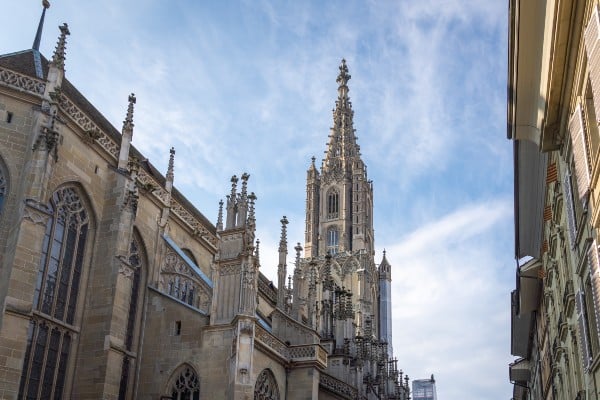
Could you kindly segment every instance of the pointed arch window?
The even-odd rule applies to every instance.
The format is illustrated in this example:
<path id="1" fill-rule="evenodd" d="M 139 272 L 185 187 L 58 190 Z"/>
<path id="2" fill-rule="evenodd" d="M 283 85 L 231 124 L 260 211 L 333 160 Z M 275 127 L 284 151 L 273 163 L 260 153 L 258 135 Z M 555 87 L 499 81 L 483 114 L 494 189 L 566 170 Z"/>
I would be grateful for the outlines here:
<path id="1" fill-rule="evenodd" d="M 327 199 L 327 219 L 335 219 L 339 217 L 339 192 L 335 189 L 333 189 L 328 192 Z"/>
<path id="2" fill-rule="evenodd" d="M 141 253 L 142 249 L 140 240 L 134 232 L 133 238 L 130 244 L 130 249 L 128 261 L 133 271 L 131 293 L 125 340 L 125 346 L 128 351 L 132 351 L 134 339 L 135 325 L 136 325 L 140 286 L 142 263 L 143 257 Z M 127 394 L 130 378 L 130 365 L 131 361 L 130 357 L 126 356 L 123 359 L 120 385 L 119 390 L 119 400 L 123 400 L 127 398 Z"/>
<path id="3" fill-rule="evenodd" d="M 259 375 L 256 382 L 254 392 L 254 400 L 280 400 L 279 391 L 277 383 L 275 378 L 271 370 L 265 368 Z"/>
<path id="4" fill-rule="evenodd" d="M 19 398 L 31 399 L 50 398 L 58 399 L 62 397 L 65 379 L 66 368 L 72 344 L 72 336 L 76 330 L 75 315 L 89 225 L 89 215 L 75 188 L 65 187 L 55 191 L 48 207 L 51 214 L 46 226 L 39 269 L 35 288 L 33 305 L 34 317 L 30 323 L 27 339 L 27 346 L 21 378 Z"/>
<path id="5" fill-rule="evenodd" d="M 176 378 L 170 390 L 172 400 L 200 400 L 200 385 L 198 377 L 193 369 L 189 366 L 184 366 L 179 374 Z"/>
<path id="6" fill-rule="evenodd" d="M 7 192 L 7 179 L 1 167 L 0 168 L 0 215 L 2 212 L 4 202 Z"/>
<path id="7" fill-rule="evenodd" d="M 338 252 L 339 248 L 339 232 L 336 227 L 329 227 L 327 231 L 327 251 L 331 254 L 335 254 Z"/>

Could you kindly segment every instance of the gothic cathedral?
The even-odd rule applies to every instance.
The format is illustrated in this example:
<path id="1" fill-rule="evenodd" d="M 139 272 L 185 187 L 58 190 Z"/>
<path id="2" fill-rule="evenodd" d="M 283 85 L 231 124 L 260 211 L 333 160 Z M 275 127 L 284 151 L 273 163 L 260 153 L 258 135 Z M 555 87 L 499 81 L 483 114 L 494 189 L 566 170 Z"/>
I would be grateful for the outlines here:
<path id="1" fill-rule="evenodd" d="M 326 156 L 318 169 L 313 158 L 307 172 L 305 243 L 294 246 L 294 257 L 288 264 L 287 219 L 282 217 L 276 285 L 260 272 L 260 243 L 256 237 L 255 194 L 249 190 L 250 175 L 232 176 L 226 201 L 220 201 L 216 225 L 211 222 L 174 188 L 174 149 L 169 150 L 169 166 L 164 176 L 132 144 L 136 97 L 129 96 L 122 128 L 117 131 L 66 77 L 64 67 L 68 25 L 61 26 L 56 49 L 50 61 L 39 52 L 45 6 L 32 48 L 0 56 L 0 301 L 0 399 L 270 399 L 409 399 L 409 381 L 392 356 L 391 268 L 384 255 L 378 266 L 374 261 L 373 188 L 356 139 L 348 84 L 350 76 L 344 59 L 339 67 L 338 90 Z"/>

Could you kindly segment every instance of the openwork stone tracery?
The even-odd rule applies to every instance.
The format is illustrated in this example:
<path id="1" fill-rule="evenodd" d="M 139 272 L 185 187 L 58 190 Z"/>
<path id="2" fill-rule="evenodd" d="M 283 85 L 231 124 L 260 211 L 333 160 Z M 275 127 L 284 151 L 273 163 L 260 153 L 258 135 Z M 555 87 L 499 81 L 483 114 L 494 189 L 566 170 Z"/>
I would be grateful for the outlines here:
<path id="1" fill-rule="evenodd" d="M 269 369 L 264 369 L 259 375 L 256 382 L 254 392 L 254 400 L 279 400 L 279 390 L 275 378 L 273 374 Z"/>

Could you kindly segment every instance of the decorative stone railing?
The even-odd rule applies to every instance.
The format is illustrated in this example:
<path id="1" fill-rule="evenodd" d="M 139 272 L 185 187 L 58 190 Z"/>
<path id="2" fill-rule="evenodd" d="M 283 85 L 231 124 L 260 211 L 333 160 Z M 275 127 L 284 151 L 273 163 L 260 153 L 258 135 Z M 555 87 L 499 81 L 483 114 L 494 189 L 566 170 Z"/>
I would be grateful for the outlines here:
<path id="1" fill-rule="evenodd" d="M 277 298 L 277 293 L 275 289 L 270 286 L 271 282 L 262 274 L 259 275 L 258 283 L 258 287 L 259 289 L 266 297 L 272 304 L 276 304 Z"/>
<path id="2" fill-rule="evenodd" d="M 0 84 L 25 92 L 38 96 L 44 95 L 46 84 L 41 80 L 34 78 L 0 67 Z"/>
<path id="3" fill-rule="evenodd" d="M 327 367 L 327 352 L 318 344 L 313 344 L 290 346 L 289 347 L 284 343 L 258 325 L 255 325 L 255 338 L 258 342 L 283 359 L 297 363 L 316 363 L 318 367 L 323 369 Z"/>
<path id="4" fill-rule="evenodd" d="M 345 398 L 351 400 L 358 399 L 358 390 L 352 386 L 325 373 L 320 373 L 320 386 Z"/>
<path id="5" fill-rule="evenodd" d="M 260 343 L 278 356 L 283 359 L 288 359 L 287 350 L 286 344 L 281 341 L 274 336 L 258 325 L 255 325 L 255 339 Z"/>

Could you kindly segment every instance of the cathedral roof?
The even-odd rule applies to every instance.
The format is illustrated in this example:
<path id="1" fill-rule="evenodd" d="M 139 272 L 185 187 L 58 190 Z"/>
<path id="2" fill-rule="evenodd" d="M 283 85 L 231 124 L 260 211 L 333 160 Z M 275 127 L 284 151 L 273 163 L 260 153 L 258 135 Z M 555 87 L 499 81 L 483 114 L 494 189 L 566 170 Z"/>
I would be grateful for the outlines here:
<path id="1" fill-rule="evenodd" d="M 35 79 L 44 80 L 47 78 L 50 61 L 34 48 L 22 51 L 0 55 L 0 68 L 4 68 Z M 103 115 L 97 108 L 92 105 L 80 91 L 65 77 L 61 85 L 62 93 L 69 99 L 97 125 L 101 129 L 117 143 L 121 143 L 121 134 Z M 212 234 L 216 235 L 216 226 L 207 218 L 184 196 L 177 189 L 173 188 L 172 194 L 177 201 L 202 222 L 206 229 Z M 164 187 L 166 180 L 165 176 L 152 165 L 142 153 L 132 146 L 130 150 L 130 155 L 144 161 L 140 163 L 142 167 Z"/>

